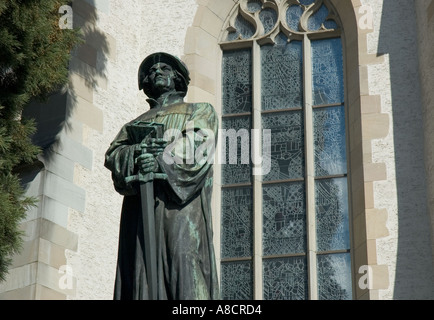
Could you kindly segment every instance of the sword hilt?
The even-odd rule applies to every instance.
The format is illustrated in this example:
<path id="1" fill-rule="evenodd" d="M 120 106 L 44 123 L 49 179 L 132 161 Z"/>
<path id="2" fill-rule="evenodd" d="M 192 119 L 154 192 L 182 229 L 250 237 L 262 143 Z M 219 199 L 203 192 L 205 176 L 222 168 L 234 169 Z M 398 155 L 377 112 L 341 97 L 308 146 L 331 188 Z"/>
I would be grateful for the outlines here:
<path id="1" fill-rule="evenodd" d="M 151 173 L 143 174 L 139 173 L 136 175 L 130 176 L 125 178 L 125 183 L 129 184 L 133 182 L 137 182 L 144 183 L 156 180 L 167 180 L 168 176 L 164 173 L 159 173 L 149 172 Z"/>

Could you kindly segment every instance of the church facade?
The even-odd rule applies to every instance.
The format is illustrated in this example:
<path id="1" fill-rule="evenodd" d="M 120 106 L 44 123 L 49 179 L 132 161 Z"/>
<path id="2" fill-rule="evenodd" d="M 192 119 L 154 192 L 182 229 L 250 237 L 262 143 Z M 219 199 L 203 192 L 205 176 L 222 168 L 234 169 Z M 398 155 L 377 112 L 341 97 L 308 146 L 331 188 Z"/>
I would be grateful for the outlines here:
<path id="1" fill-rule="evenodd" d="M 247 161 L 243 161 L 243 148 L 231 149 L 225 135 L 219 137 L 215 162 L 212 206 L 215 250 L 221 290 L 223 299 L 366 299 L 371 300 L 434 299 L 434 92 L 434 63 L 431 57 L 434 50 L 434 0 L 149 0 L 75 0 L 67 13 L 59 13 L 59 18 L 72 19 L 74 27 L 82 28 L 86 42 L 73 51 L 68 88 L 52 96 L 46 105 L 31 104 L 23 116 L 36 118 L 39 130 L 33 139 L 45 149 L 38 162 L 22 175 L 28 194 L 39 198 L 38 206 L 30 210 L 23 224 L 24 244 L 21 254 L 15 257 L 6 281 L 0 284 L 0 299 L 113 299 L 122 196 L 115 192 L 109 171 L 104 166 L 105 153 L 120 127 L 149 109 L 146 97 L 137 87 L 137 71 L 142 60 L 153 52 L 167 52 L 181 58 L 189 68 L 191 80 L 186 102 L 210 102 L 218 112 L 221 131 L 233 129 L 238 133 L 247 132 Z M 231 152 L 239 154 L 236 163 L 230 161 Z"/>

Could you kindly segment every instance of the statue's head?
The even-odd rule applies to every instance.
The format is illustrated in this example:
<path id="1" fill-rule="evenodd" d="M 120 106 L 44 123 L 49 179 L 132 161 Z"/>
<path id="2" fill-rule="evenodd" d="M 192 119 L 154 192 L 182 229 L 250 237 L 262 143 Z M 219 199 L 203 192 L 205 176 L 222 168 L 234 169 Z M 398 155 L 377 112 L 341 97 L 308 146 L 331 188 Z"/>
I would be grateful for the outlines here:
<path id="1" fill-rule="evenodd" d="M 184 96 L 187 94 L 188 86 L 190 81 L 189 72 L 185 64 L 181 60 L 174 56 L 163 52 L 157 52 L 146 57 L 140 65 L 138 75 L 138 80 L 139 90 L 143 90 L 148 97 L 156 99 L 160 96 L 163 90 L 173 90 L 179 92 Z"/>

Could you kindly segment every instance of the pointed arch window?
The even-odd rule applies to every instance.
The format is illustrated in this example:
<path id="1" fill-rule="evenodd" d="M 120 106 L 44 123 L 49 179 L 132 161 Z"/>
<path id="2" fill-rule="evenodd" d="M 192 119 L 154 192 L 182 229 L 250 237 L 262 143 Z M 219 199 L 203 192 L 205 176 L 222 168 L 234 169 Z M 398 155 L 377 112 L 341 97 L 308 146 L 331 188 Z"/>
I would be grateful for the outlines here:
<path id="1" fill-rule="evenodd" d="M 221 256 L 221 286 L 223 299 L 352 299 L 352 291 L 350 247 L 346 118 L 343 55 L 340 21 L 328 0 L 240 0 L 231 13 L 220 43 L 223 52 L 222 65 L 222 129 L 234 129 L 238 134 L 238 150 L 230 149 L 230 143 L 225 143 L 226 164 L 222 165 Z M 254 174 L 257 163 L 241 157 L 247 150 L 251 153 L 270 150 L 270 170 L 260 175 Z M 242 132 L 254 132 L 250 129 L 271 133 L 266 143 L 263 137 L 255 140 L 252 134 L 245 141 Z M 237 154 L 237 162 L 230 161 L 229 157 L 234 156 L 234 150 Z"/>

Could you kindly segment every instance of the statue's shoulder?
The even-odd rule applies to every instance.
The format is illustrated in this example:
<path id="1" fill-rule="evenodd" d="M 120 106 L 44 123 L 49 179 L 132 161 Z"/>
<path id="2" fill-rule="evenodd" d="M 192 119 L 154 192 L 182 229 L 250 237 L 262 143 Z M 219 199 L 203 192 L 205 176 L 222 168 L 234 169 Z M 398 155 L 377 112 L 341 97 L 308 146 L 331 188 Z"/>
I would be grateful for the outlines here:
<path id="1" fill-rule="evenodd" d="M 207 102 L 196 102 L 192 103 L 189 103 L 190 106 L 189 107 L 192 113 L 195 113 L 214 114 L 216 113 L 215 109 L 212 104 L 211 104 Z"/>

